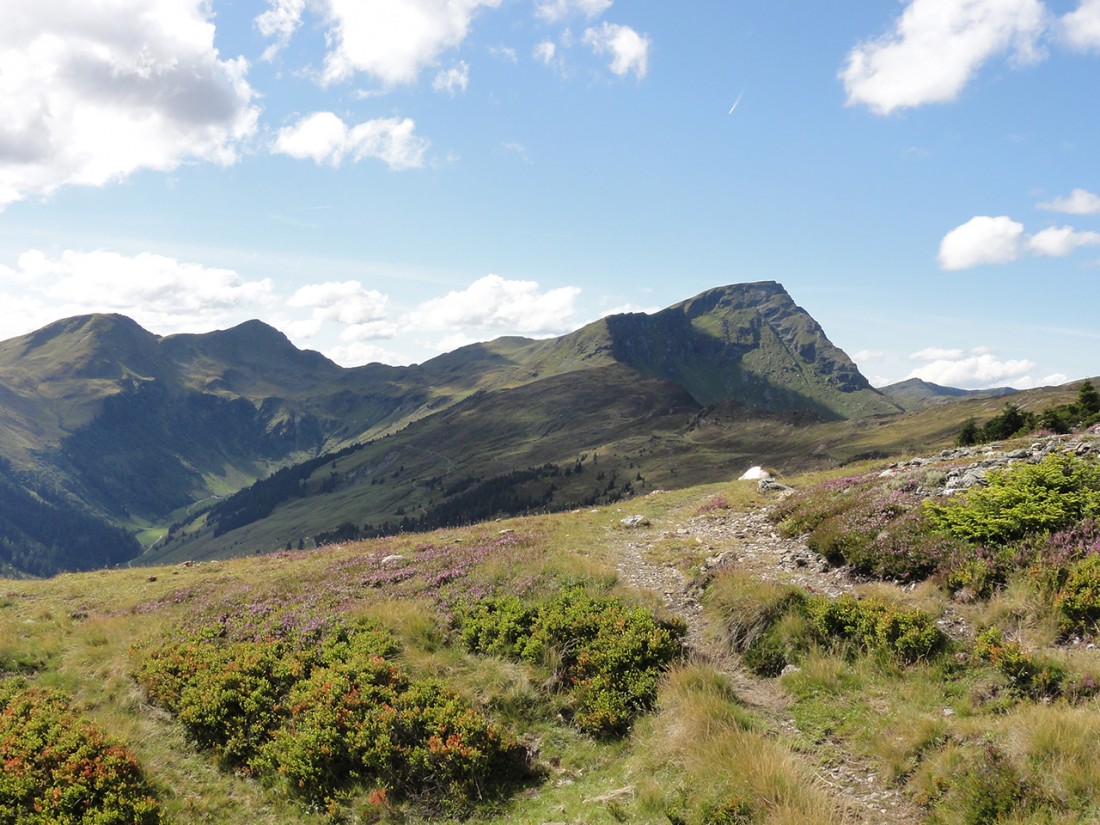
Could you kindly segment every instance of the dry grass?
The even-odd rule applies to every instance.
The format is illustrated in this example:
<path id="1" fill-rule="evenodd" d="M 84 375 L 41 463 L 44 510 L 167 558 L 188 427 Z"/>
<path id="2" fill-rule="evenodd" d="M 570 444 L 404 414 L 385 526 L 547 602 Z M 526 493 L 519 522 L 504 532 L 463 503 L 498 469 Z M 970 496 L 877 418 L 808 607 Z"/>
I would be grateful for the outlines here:
<path id="1" fill-rule="evenodd" d="M 658 715 L 642 723 L 636 736 L 636 774 L 641 777 L 637 812 L 649 822 L 672 814 L 691 824 L 713 821 L 720 811 L 737 812 L 747 821 L 778 824 L 799 822 L 840 823 L 844 815 L 803 760 L 779 742 L 741 706 L 724 678 L 707 665 L 693 663 L 669 673 L 662 691 Z"/>

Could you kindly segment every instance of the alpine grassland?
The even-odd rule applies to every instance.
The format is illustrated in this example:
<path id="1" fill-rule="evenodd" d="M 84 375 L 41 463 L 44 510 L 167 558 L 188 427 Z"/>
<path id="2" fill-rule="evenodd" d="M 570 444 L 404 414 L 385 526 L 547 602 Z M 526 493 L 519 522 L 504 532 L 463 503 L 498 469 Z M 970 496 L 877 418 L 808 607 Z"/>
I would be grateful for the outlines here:
<path id="1" fill-rule="evenodd" d="M 920 461 L 869 461 L 782 479 L 789 492 L 733 481 L 648 494 L 611 504 L 257 556 L 4 581 L 0 585 L 0 822 L 113 823 L 683 823 L 1086 823 L 1100 820 L 1100 527 L 1100 473 L 1093 434 L 1056 439 L 1046 455 L 1005 462 L 967 490 L 945 495 L 944 484 L 973 464 L 974 456 L 952 453 Z M 743 563 L 749 547 L 800 546 L 815 562 Z"/>

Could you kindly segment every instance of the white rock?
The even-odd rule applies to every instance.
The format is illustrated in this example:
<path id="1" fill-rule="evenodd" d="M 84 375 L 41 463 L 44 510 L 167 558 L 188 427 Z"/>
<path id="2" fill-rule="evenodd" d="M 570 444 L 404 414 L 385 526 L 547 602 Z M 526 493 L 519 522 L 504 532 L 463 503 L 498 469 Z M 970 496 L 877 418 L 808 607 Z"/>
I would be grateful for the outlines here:
<path id="1" fill-rule="evenodd" d="M 743 474 L 740 476 L 739 480 L 753 480 L 770 479 L 772 475 L 759 466 L 753 466 Z"/>

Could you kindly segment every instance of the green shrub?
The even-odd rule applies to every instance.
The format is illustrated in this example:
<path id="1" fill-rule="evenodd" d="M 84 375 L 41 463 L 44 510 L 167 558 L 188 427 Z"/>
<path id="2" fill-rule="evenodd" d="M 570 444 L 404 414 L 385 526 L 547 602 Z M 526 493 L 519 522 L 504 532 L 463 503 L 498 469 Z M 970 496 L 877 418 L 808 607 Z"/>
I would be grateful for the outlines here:
<path id="1" fill-rule="evenodd" d="M 107 736 L 101 729 L 72 710 L 66 698 L 57 692 L 24 686 L 19 680 L 9 679 L 0 682 L 0 823 L 91 823 L 95 825 L 152 825 L 161 821 L 160 807 L 131 752 L 119 742 Z"/>
<path id="2" fill-rule="evenodd" d="M 283 637 L 248 641 L 226 640 L 208 629 L 148 652 L 135 672 L 149 699 L 174 713 L 199 746 L 210 748 L 236 770 L 257 775 L 313 805 L 333 811 L 355 790 L 368 786 L 384 797 L 388 789 L 400 797 L 414 797 L 424 805 L 462 811 L 487 788 L 514 781 L 525 772 L 523 750 L 454 692 L 433 680 L 417 680 L 391 659 L 399 648 L 390 635 L 364 623 L 330 626 L 320 638 Z"/>
<path id="3" fill-rule="evenodd" d="M 975 658 L 993 665 L 1003 674 L 1015 692 L 1034 698 L 1050 698 L 1058 696 L 1066 679 L 1066 671 L 1058 664 L 1026 652 L 1017 643 L 1004 640 L 1001 631 L 994 626 L 978 633 L 975 640 L 974 653 Z"/>
<path id="4" fill-rule="evenodd" d="M 843 595 L 834 599 L 819 597 L 810 600 L 808 607 L 813 627 L 823 643 L 844 639 L 867 651 L 884 650 L 902 663 L 911 664 L 931 657 L 945 646 L 946 639 L 929 615 L 920 610 L 903 608 L 874 597 L 859 599 L 849 595 Z"/>
<path id="5" fill-rule="evenodd" d="M 1060 630 L 1065 634 L 1076 632 L 1094 633 L 1100 620 L 1100 556 L 1093 555 L 1075 562 L 1068 569 L 1064 585 L 1056 597 L 1054 604 L 1060 615 Z"/>
<path id="6" fill-rule="evenodd" d="M 615 736 L 625 734 L 635 717 L 653 707 L 660 673 L 680 654 L 685 628 L 681 622 L 660 622 L 644 609 L 628 606 L 615 598 L 591 596 L 581 589 L 570 589 L 547 601 L 525 604 L 513 597 L 487 598 L 473 603 L 458 613 L 459 638 L 470 651 L 507 656 L 552 670 L 547 685 L 564 690 L 572 702 L 575 724 L 590 734 Z"/>
<path id="7" fill-rule="evenodd" d="M 966 825 L 985 825 L 1003 821 L 1026 805 L 1029 790 L 1020 772 L 1000 750 L 991 744 L 981 749 L 970 748 L 953 772 L 941 780 L 946 790 L 945 798 L 933 807 L 933 822 L 957 822 Z"/>
<path id="8" fill-rule="evenodd" d="M 964 495 L 941 502 L 927 502 L 925 508 L 934 528 L 974 544 L 1001 545 L 1029 535 L 1056 531 L 1086 519 L 1100 517 L 1100 463 L 1079 457 L 1052 455 L 1033 465 L 1023 464 L 988 474 L 989 487 L 970 490 Z"/>
<path id="9" fill-rule="evenodd" d="M 726 638 L 732 648 L 741 654 L 744 665 L 762 676 L 777 676 L 787 664 L 793 663 L 815 645 L 830 648 L 845 643 L 862 652 L 882 651 L 905 665 L 933 657 L 946 646 L 946 638 L 929 615 L 920 610 L 904 608 L 875 597 L 858 599 L 848 594 L 835 598 L 808 595 L 796 588 L 755 581 L 743 574 L 728 574 L 715 581 L 705 599 L 709 609 L 722 612 Z"/>

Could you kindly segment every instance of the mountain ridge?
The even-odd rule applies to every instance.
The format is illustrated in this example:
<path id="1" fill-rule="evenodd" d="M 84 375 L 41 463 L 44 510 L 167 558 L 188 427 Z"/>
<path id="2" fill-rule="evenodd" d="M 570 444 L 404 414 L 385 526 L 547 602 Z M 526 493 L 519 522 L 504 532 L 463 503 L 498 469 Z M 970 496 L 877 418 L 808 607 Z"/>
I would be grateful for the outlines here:
<path id="1" fill-rule="evenodd" d="M 143 544 L 163 546 L 172 524 L 194 541 L 212 542 L 201 504 L 231 495 L 277 469 L 343 450 L 352 451 L 338 462 L 373 484 L 352 489 L 338 472 L 301 478 L 304 492 L 329 497 L 294 533 L 314 535 L 351 516 L 358 526 L 430 521 L 447 509 L 439 478 L 496 489 L 509 474 L 549 465 L 530 497 L 557 506 L 630 494 L 647 472 L 676 484 L 672 453 L 687 455 L 698 449 L 690 422 L 709 406 L 730 403 L 749 413 L 805 416 L 833 422 L 899 413 L 900 407 L 872 388 L 855 365 L 776 281 L 761 281 L 714 288 L 653 314 L 611 315 L 554 339 L 536 340 L 512 336 L 472 345 L 405 367 L 371 364 L 346 369 L 311 350 L 300 350 L 281 332 L 258 319 L 213 332 L 157 336 L 124 316 L 103 314 L 63 319 L 24 336 L 0 342 L 0 433 L 6 434 L 0 453 L 25 480 L 24 488 L 59 508 L 71 508 L 141 535 Z M 624 459 L 597 485 L 564 474 L 582 453 Z M 377 469 L 393 451 L 412 459 L 397 462 L 398 478 L 382 478 Z M 451 444 L 456 457 L 440 458 L 434 444 Z M 653 438 L 661 449 L 644 447 Z"/>

